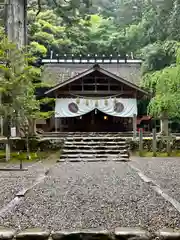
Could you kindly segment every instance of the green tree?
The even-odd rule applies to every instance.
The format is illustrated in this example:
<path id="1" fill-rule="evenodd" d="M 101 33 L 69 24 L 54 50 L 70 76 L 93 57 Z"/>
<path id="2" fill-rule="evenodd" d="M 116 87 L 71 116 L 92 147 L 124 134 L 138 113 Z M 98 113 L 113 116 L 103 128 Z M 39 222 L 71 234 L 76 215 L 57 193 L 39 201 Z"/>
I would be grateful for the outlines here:
<path id="1" fill-rule="evenodd" d="M 15 44 L 8 42 L 7 38 L 3 37 L 0 42 L 0 61 L 2 62 L 0 65 L 0 94 L 1 98 L 0 111 L 0 115 L 4 122 L 5 129 L 5 134 L 7 138 L 7 150 L 8 148 L 7 161 L 9 158 L 9 154 L 10 138 L 11 134 L 10 131 L 11 127 L 16 127 L 19 131 L 20 129 L 24 130 L 24 123 L 27 122 L 30 130 L 32 125 L 32 120 L 38 119 L 42 117 L 42 116 L 47 117 L 47 114 L 41 113 L 40 109 L 41 101 L 36 99 L 35 92 L 36 84 L 34 83 L 38 81 L 40 73 L 40 69 L 37 69 L 28 64 L 28 60 L 30 60 L 22 51 L 17 49 Z M 35 132 L 31 132 L 31 134 Z"/>
<path id="2" fill-rule="evenodd" d="M 176 63 L 176 54 L 180 46 L 180 42 L 174 41 L 170 41 L 166 40 L 168 41 L 159 42 L 153 43 L 155 44 L 150 44 L 141 49 L 141 53 L 140 55 L 144 60 L 143 64 L 142 65 L 142 72 L 143 74 L 160 70 L 166 67 Z"/>
<path id="3" fill-rule="evenodd" d="M 148 111 L 152 116 L 156 118 L 160 118 L 162 121 L 162 133 L 167 134 L 168 134 L 168 120 L 169 118 L 173 119 L 174 118 L 179 119 L 180 117 L 180 87 L 179 89 L 180 83 L 180 73 L 179 56 L 179 52 L 178 50 L 177 59 L 177 64 L 152 73 L 149 73 L 144 76 L 143 82 L 143 86 L 151 90 L 153 96 L 148 107 Z"/>
<path id="4" fill-rule="evenodd" d="M 50 7 L 55 9 L 56 13 L 63 18 L 63 20 L 67 22 L 68 24 L 72 24 L 72 22 L 77 21 L 80 15 L 81 16 L 86 16 L 86 14 L 92 3 L 92 1 L 90 0 L 71 0 L 67 1 L 63 0 L 30 0 L 29 2 L 29 6 L 35 8 L 37 8 L 37 11 L 36 15 L 38 15 L 42 10 L 47 8 L 47 6 L 51 6 Z"/>

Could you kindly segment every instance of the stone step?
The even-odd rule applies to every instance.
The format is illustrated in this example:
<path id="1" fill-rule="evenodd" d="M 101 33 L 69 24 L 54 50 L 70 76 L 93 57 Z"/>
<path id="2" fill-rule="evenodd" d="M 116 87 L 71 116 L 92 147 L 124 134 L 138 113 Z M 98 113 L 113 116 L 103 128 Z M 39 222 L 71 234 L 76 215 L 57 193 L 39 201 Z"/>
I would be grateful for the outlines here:
<path id="1" fill-rule="evenodd" d="M 97 158 L 106 158 L 110 159 L 123 158 L 129 158 L 128 154 L 113 154 L 115 155 L 111 154 L 68 154 L 70 155 L 66 154 L 62 154 L 61 157 L 62 158 L 66 159 L 71 158 L 83 159 L 94 158 L 94 159 Z"/>
<path id="2" fill-rule="evenodd" d="M 104 134 L 98 135 L 95 133 L 91 133 L 87 137 L 87 133 L 84 137 L 82 134 L 78 133 L 79 134 L 72 135 L 68 135 L 65 139 L 61 157 L 59 161 L 64 162 L 62 161 L 73 162 L 93 162 L 102 161 L 100 162 L 107 161 L 128 161 L 129 159 L 128 146 L 125 138 L 123 138 L 116 134 Z"/>
<path id="3" fill-rule="evenodd" d="M 87 153 L 102 154 L 106 153 L 117 154 L 121 154 L 129 152 L 127 150 L 127 149 L 120 150 L 118 149 L 99 150 L 95 149 L 97 150 L 92 149 L 88 150 L 76 149 L 72 150 L 66 149 L 64 148 L 62 152 L 64 154 L 68 154 L 68 153 L 72 154 L 74 153 L 76 154 Z"/>
<path id="4" fill-rule="evenodd" d="M 117 134 L 111 133 L 107 134 L 103 134 L 99 133 L 101 134 L 95 133 L 88 133 L 86 134 L 68 134 L 65 136 L 70 137 L 74 136 L 83 137 L 93 137 L 91 136 L 100 137 L 109 137 L 110 136 L 111 137 L 112 136 L 124 138 L 122 135 L 123 134 Z"/>
<path id="5" fill-rule="evenodd" d="M 94 137 L 100 137 L 98 138 L 105 137 L 113 137 L 117 138 L 115 137 L 120 137 L 122 139 L 126 139 L 127 137 L 131 137 L 134 135 L 130 136 L 116 135 L 113 134 L 109 135 L 104 135 L 106 134 L 102 135 L 95 134 L 93 135 L 81 135 L 73 134 L 71 135 L 67 134 L 69 135 L 65 134 L 42 134 L 43 137 L 61 137 L 65 138 L 70 137 L 68 138 L 76 137 L 74 138 L 78 137 L 82 137 L 80 138 L 85 137 L 89 138 Z"/>
<path id="6" fill-rule="evenodd" d="M 130 160 L 127 158 L 110 159 L 104 158 L 95 158 L 81 159 L 73 158 L 63 159 L 61 158 L 56 161 L 58 162 L 105 162 L 109 161 L 122 162 L 126 162 Z"/>
<path id="7" fill-rule="evenodd" d="M 124 142 L 126 141 L 127 140 L 122 138 L 122 137 L 109 136 L 109 137 L 104 136 L 98 137 L 99 136 L 93 137 L 95 136 L 89 137 L 78 136 L 80 137 L 71 136 L 73 137 L 66 137 L 65 139 L 69 141 L 71 141 L 75 140 L 75 141 L 79 140 L 88 141 L 94 140 L 98 140 L 102 141 L 103 140 L 107 141 L 111 140 L 113 141 L 122 140 L 120 141 Z"/>
<path id="8" fill-rule="evenodd" d="M 65 143 L 64 148 L 65 149 L 73 150 L 77 149 L 80 150 L 78 149 L 86 150 L 84 149 L 91 150 L 91 149 L 98 150 L 102 150 L 115 149 L 124 150 L 122 149 L 127 149 L 127 146 L 125 145 L 104 145 L 106 144 L 102 145 L 92 144 L 88 145 L 86 144 L 82 145 L 78 144 L 80 145 L 74 144 L 70 144 L 66 145 Z"/>
<path id="9" fill-rule="evenodd" d="M 115 138 L 113 137 L 117 138 L 117 137 L 125 140 L 127 138 L 120 136 L 122 135 L 112 135 L 114 134 L 108 135 L 103 134 L 105 135 L 96 135 L 98 134 L 90 135 L 78 135 L 74 134 L 76 135 L 67 135 L 64 137 L 69 138 L 113 138 L 111 137 Z"/>
<path id="10" fill-rule="evenodd" d="M 79 145 L 98 145 L 96 144 L 103 145 L 108 145 L 106 144 L 111 145 L 124 145 L 125 147 L 126 143 L 127 142 L 117 141 L 110 141 L 112 142 L 104 141 L 65 141 L 64 144 L 67 145 L 76 145 L 74 144 Z"/>

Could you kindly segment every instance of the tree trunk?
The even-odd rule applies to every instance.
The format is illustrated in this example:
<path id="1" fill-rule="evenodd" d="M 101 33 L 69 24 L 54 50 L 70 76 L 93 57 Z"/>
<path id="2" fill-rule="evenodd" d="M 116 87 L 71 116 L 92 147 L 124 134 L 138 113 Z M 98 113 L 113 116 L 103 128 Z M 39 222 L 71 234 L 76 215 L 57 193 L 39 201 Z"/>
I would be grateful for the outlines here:
<path id="1" fill-rule="evenodd" d="M 29 121 L 28 119 L 29 128 L 29 132 L 31 136 L 37 135 L 36 134 L 36 120 L 34 119 L 30 119 Z"/>
<path id="2" fill-rule="evenodd" d="M 27 41 L 27 0 L 9 0 L 5 7 L 5 25 L 6 31 L 9 41 L 15 42 L 19 48 L 20 48 L 25 45 L 26 45 Z"/>

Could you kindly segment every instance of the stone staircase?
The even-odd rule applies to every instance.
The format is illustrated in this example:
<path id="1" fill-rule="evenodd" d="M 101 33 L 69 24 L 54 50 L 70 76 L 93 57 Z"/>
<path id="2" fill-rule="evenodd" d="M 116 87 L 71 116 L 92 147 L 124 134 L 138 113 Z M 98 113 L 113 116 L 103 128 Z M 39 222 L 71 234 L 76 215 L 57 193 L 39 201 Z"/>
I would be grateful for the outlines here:
<path id="1" fill-rule="evenodd" d="M 66 161 L 71 162 L 79 162 L 83 161 L 84 162 L 89 161 L 87 162 L 108 161 L 129 161 L 128 147 L 126 143 L 126 139 L 119 136 L 118 133 L 88 133 L 82 134 L 84 133 L 78 133 L 80 134 L 69 135 L 65 138 L 64 145 L 62 151 L 61 156 L 59 161 L 62 162 Z"/>

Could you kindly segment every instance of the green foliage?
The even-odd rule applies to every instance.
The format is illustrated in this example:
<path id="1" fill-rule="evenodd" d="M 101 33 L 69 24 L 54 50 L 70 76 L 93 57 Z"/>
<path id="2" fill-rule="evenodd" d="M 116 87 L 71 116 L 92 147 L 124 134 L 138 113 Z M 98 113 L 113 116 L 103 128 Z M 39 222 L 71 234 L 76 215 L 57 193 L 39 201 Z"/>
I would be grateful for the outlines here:
<path id="1" fill-rule="evenodd" d="M 121 54 L 122 57 L 133 52 L 135 57 L 141 57 L 144 61 L 142 67 L 142 86 L 152 92 L 153 98 L 149 106 L 149 112 L 155 116 L 160 116 L 163 110 L 170 116 L 179 118 L 179 89 L 180 37 L 179 25 L 180 23 L 180 0 L 155 0 L 151 1 L 145 0 L 86 0 L 82 1 L 78 0 L 63 1 L 59 0 L 30 0 L 28 11 L 28 38 L 30 43 L 28 49 L 33 58 L 31 58 L 31 63 L 37 58 L 43 58 L 52 51 L 56 54 L 62 55 L 67 54 L 81 55 L 94 54 L 100 55 L 104 54 L 108 56 L 113 55 Z M 20 115 L 28 101 L 32 101 L 31 107 L 27 107 L 27 111 L 36 117 L 35 113 L 39 112 L 39 100 L 33 98 L 34 88 L 38 86 L 42 86 L 40 79 L 42 71 L 26 64 L 21 54 L 11 44 L 3 42 L 3 29 L 0 27 L 0 38 L 1 42 L 0 51 L 0 58 L 10 65 L 1 65 L 1 82 L 0 91 L 3 96 L 11 116 L 13 119 L 18 117 L 15 109 L 20 108 Z M 13 101 L 13 96 L 20 96 Z M 7 55 L 8 50 L 11 49 L 11 54 Z M 27 100 L 24 100 L 24 92 Z"/>
<path id="2" fill-rule="evenodd" d="M 79 17 L 80 15 L 85 17 L 91 5 L 92 1 L 90 0 L 71 0 L 67 1 L 59 0 L 30 0 L 28 3 L 29 7 L 36 11 L 36 16 L 38 16 L 41 12 L 49 7 L 51 7 L 55 11 L 57 15 L 61 16 L 66 23 L 71 24 L 79 20 Z"/>
<path id="3" fill-rule="evenodd" d="M 29 50 L 30 54 L 31 54 L 36 57 L 41 57 L 41 58 L 46 56 L 47 52 L 47 50 L 45 46 L 38 43 L 39 42 L 32 41 L 30 44 L 30 52 Z"/>
<path id="4" fill-rule="evenodd" d="M 157 79 L 155 90 L 155 95 L 153 99 L 151 101 L 149 107 L 149 111 L 152 115 L 157 117 L 161 117 L 161 114 L 165 114 L 169 117 L 174 118 L 179 118 L 180 116 L 180 97 L 179 99 L 180 93 L 180 87 L 179 89 L 180 83 L 180 66 L 175 66 L 177 67 L 170 67 L 166 68 L 159 72 L 155 73 L 155 75 Z"/>
<path id="5" fill-rule="evenodd" d="M 143 62 L 142 69 L 143 74 L 149 72 L 156 70 L 159 70 L 167 66 L 168 62 L 167 63 L 166 53 L 161 44 L 162 43 L 156 43 L 146 46 L 142 51 L 142 55 L 145 55 L 144 59 L 146 60 Z"/>
<path id="6" fill-rule="evenodd" d="M 35 94 L 36 82 L 40 82 L 41 73 L 41 69 L 29 65 L 29 60 L 28 55 L 25 55 L 22 50 L 18 50 L 15 44 L 9 43 L 5 36 L 0 40 L 0 61 L 2 62 L 0 65 L 0 97 L 1 101 L 0 110 L 0 115 L 4 120 L 9 128 L 11 126 L 16 126 L 20 129 L 24 129 L 26 123 L 31 123 L 33 119 L 46 118 L 53 113 L 41 113 L 40 108 L 41 104 L 41 100 L 36 99 Z M 53 101 L 50 98 L 49 101 Z"/>
<path id="7" fill-rule="evenodd" d="M 82 1 L 76 0 L 72 1 L 48 0 L 41 1 L 41 10 L 37 16 L 37 1 L 31 0 L 29 4 L 29 10 L 28 14 L 29 22 L 29 37 L 30 41 L 36 42 L 44 46 L 49 56 L 52 49 L 58 55 L 69 54 L 80 54 L 84 55 L 91 54 L 108 55 L 112 54 L 116 55 L 119 54 L 123 55 L 133 52 L 135 56 L 143 56 L 147 60 L 143 67 L 143 72 L 158 70 L 170 65 L 167 53 L 166 46 L 160 46 L 165 42 L 178 42 L 180 39 L 178 24 L 180 14 L 180 6 L 178 0 L 166 0 L 162 1 L 156 0 L 152 1 L 136 0 L 111 0 L 103 0 Z M 42 53 L 37 50 L 38 55 L 42 56 Z M 144 51 L 148 52 L 148 56 L 145 56 Z M 36 49 L 36 46 L 31 46 Z M 143 54 L 140 50 L 143 49 Z M 44 49 L 43 54 L 45 54 Z"/>
<path id="8" fill-rule="evenodd" d="M 144 74 L 149 72 L 156 71 L 160 70 L 166 67 L 176 63 L 176 57 L 177 52 L 180 47 L 180 43 L 175 41 L 165 41 L 163 42 L 157 42 L 153 44 L 150 44 L 145 47 L 141 50 L 141 55 L 144 60 L 142 67 L 142 73 Z"/>
<path id="9" fill-rule="evenodd" d="M 145 157 L 153 157 L 153 143 L 152 139 L 148 138 L 144 138 L 146 139 L 143 139 L 143 149 L 142 156 Z M 167 141 L 159 138 L 158 140 L 157 138 L 157 157 L 166 157 L 168 156 L 167 149 Z M 178 139 L 173 139 L 173 140 L 171 143 L 171 150 L 172 150 L 170 155 L 176 157 L 180 155 L 180 140 Z M 134 140 L 136 141 L 129 140 L 128 143 L 130 147 L 130 152 L 131 150 L 132 154 L 137 153 L 137 155 L 139 155 L 139 151 L 138 153 L 139 147 L 139 141 Z"/>
<path id="10" fill-rule="evenodd" d="M 142 82 L 143 86 L 151 90 L 151 91 L 154 96 L 151 100 L 148 109 L 149 114 L 150 114 L 155 117 L 163 117 L 167 116 L 171 118 L 180 118 L 180 87 L 179 89 L 180 83 L 180 65 L 177 64 L 176 66 L 167 67 L 162 70 L 153 72 L 154 73 L 149 73 L 145 75 Z"/>

